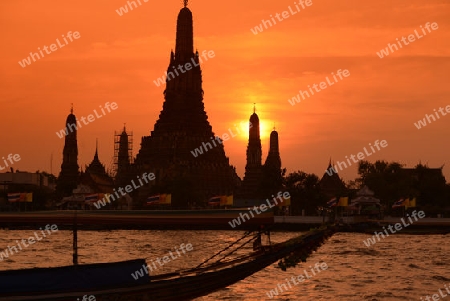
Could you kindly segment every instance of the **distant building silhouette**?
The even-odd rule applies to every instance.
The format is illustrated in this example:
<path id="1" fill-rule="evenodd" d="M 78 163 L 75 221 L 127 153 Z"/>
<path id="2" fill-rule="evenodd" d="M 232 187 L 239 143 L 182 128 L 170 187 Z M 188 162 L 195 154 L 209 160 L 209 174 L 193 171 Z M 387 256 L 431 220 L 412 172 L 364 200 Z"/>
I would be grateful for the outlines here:
<path id="1" fill-rule="evenodd" d="M 445 207 L 447 211 L 450 211 L 450 207 L 448 201 L 449 193 L 446 198 L 445 190 L 450 191 L 446 186 L 446 180 L 443 171 L 443 166 L 436 168 L 431 168 L 420 163 L 414 168 L 401 168 L 400 172 L 403 179 L 409 179 L 409 183 L 411 186 L 409 195 L 404 195 L 405 198 L 410 198 L 417 197 L 417 206 L 433 206 L 440 207 L 442 214 Z"/>
<path id="2" fill-rule="evenodd" d="M 73 113 L 73 108 L 72 106 L 70 113 L 67 117 L 65 126 L 66 130 L 65 142 L 63 152 L 63 158 L 61 166 L 61 170 L 57 180 L 56 192 L 58 197 L 67 196 L 72 195 L 72 190 L 77 187 L 79 180 L 78 152 L 77 141 L 77 121 L 75 116 Z"/>
<path id="3" fill-rule="evenodd" d="M 445 185 L 446 181 L 445 177 L 443 174 L 443 165 L 442 167 L 434 168 L 430 168 L 427 166 L 420 163 L 414 168 L 401 168 L 401 172 L 410 177 L 414 180 L 418 182 L 421 182 L 426 180 L 430 181 L 434 181 L 436 184 Z"/>
<path id="4" fill-rule="evenodd" d="M 41 172 L 37 171 L 33 173 L 29 172 L 16 170 L 14 170 L 3 173 L 0 173 L 0 190 L 5 191 L 12 192 L 23 187 L 40 187 L 53 191 L 55 190 L 55 177 L 52 175 L 45 172 Z"/>
<path id="5" fill-rule="evenodd" d="M 338 196 L 342 196 L 347 194 L 347 189 L 344 182 L 339 176 L 337 172 L 332 172 L 331 175 L 329 173 L 325 172 L 319 182 L 319 186 L 323 194 L 328 198 L 330 198 Z M 331 158 L 329 164 L 327 168 L 328 171 L 334 171 L 334 167 L 332 167 Z"/>
<path id="6" fill-rule="evenodd" d="M 167 71 L 166 88 L 163 93 L 165 99 L 162 110 L 150 136 L 142 137 L 141 146 L 134 163 L 137 175 L 146 172 L 154 172 L 156 177 L 154 190 L 138 189 L 140 203 L 149 196 L 150 191 L 160 193 L 168 192 L 172 193 L 172 206 L 177 207 L 186 207 L 188 202 L 195 202 L 207 199 L 212 196 L 229 194 L 233 193 L 237 177 L 235 170 L 230 164 L 224 150 L 223 144 L 216 139 L 204 108 L 202 82 L 199 53 L 194 51 L 193 44 L 193 26 L 192 13 L 186 6 L 179 11 L 177 22 L 176 41 L 175 52 L 171 52 L 169 65 Z M 195 158 L 191 152 L 200 146 L 204 147 L 206 151 Z M 177 71 L 178 66 L 185 66 L 189 63 L 191 68 L 186 68 L 185 72 Z"/>
<path id="7" fill-rule="evenodd" d="M 32 204 L 24 205 L 20 202 L 9 202 L 6 193 L 5 197 L 0 196 L 0 211 L 15 210 L 18 208 L 22 207 L 38 209 L 46 209 L 45 206 L 48 205 L 47 201 L 51 198 L 55 191 L 56 181 L 56 177 L 53 175 L 46 172 L 42 172 L 38 171 L 34 172 L 28 172 L 11 169 L 11 171 L 0 173 L 0 190 L 4 192 L 13 193 L 33 193 L 32 200 Z"/>

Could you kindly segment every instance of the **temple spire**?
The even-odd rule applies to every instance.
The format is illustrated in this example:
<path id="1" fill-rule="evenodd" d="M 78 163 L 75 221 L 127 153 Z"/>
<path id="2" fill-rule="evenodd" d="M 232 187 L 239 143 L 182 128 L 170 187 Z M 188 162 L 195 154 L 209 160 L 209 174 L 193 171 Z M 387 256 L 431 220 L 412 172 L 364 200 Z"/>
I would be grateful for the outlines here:
<path id="1" fill-rule="evenodd" d="M 256 114 L 256 110 L 254 106 L 254 112 L 250 117 L 250 121 L 251 127 L 249 125 L 249 140 L 247 150 L 247 166 L 254 166 L 261 167 L 261 151 L 260 128 L 260 124 L 258 115 Z"/>
<path id="2" fill-rule="evenodd" d="M 126 142 L 127 134 L 123 133 L 120 139 L 120 146 L 117 158 L 118 166 L 118 175 L 123 174 L 123 182 L 126 186 L 133 177 L 151 171 L 161 175 L 157 181 L 139 189 L 134 199 L 138 200 L 147 198 L 152 193 L 168 193 L 174 181 L 181 181 L 190 185 L 177 185 L 177 193 L 173 192 L 172 199 L 172 206 L 188 206 L 187 200 L 202 202 L 212 196 L 217 195 L 232 194 L 235 187 L 240 184 L 240 180 L 225 154 L 223 144 L 217 143 L 210 138 L 215 136 L 210 125 L 203 101 L 202 77 L 200 57 L 193 46 L 193 18 L 192 13 L 188 7 L 188 0 L 177 2 L 184 5 L 178 13 L 176 32 L 176 42 L 174 52 L 170 52 L 170 62 L 167 69 L 166 87 L 164 91 L 164 102 L 159 117 L 149 135 L 142 138 L 141 147 L 132 165 L 131 141 Z M 191 150 L 203 145 L 204 141 L 212 147 L 207 154 L 198 156 L 191 154 Z M 185 72 L 180 70 L 179 65 L 187 67 Z M 124 172 L 120 173 L 122 162 L 124 167 Z M 187 62 L 192 67 L 188 70 Z"/>
<path id="3" fill-rule="evenodd" d="M 56 193 L 59 197 L 72 195 L 72 191 L 76 188 L 79 180 L 78 152 L 77 141 L 77 128 L 76 126 L 77 122 L 76 117 L 73 113 L 73 104 L 72 102 L 71 110 L 70 114 L 67 116 L 65 124 L 66 128 L 66 134 L 64 139 L 63 158 L 61 166 L 61 170 L 58 177 L 57 182 Z M 69 125 L 74 127 L 74 130 L 71 126 L 70 128 Z"/>
<path id="4" fill-rule="evenodd" d="M 270 168 L 274 173 L 275 174 L 281 174 L 281 159 L 279 151 L 279 141 L 278 132 L 274 129 L 270 135 L 270 142 L 268 155 L 266 159 L 265 166 Z"/>
<path id="5" fill-rule="evenodd" d="M 96 138 L 96 149 L 94 157 L 95 158 L 99 159 L 98 158 L 98 138 Z"/>
<path id="6" fill-rule="evenodd" d="M 182 62 L 190 60 L 194 52 L 193 41 L 193 20 L 192 13 L 187 7 L 187 0 L 184 1 L 185 6 L 180 10 L 177 21 L 176 39 L 175 52 L 175 57 Z"/>

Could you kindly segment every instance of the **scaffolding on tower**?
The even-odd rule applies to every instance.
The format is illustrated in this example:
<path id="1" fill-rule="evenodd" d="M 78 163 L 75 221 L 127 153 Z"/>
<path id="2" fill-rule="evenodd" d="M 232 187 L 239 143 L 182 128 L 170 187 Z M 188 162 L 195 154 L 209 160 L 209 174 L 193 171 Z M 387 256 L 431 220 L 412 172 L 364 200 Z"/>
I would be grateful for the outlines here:
<path id="1" fill-rule="evenodd" d="M 126 131 L 125 125 L 123 130 L 119 132 L 115 131 L 114 136 L 114 176 L 117 176 L 118 172 L 123 172 L 127 170 L 133 162 L 133 131 Z"/>

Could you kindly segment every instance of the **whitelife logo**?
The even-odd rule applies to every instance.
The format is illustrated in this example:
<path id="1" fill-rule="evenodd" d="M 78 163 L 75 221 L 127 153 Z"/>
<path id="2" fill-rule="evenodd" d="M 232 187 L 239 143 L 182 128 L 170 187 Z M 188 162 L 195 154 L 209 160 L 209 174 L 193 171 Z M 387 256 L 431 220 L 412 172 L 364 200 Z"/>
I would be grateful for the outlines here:
<path id="1" fill-rule="evenodd" d="M 291 8 L 291 6 L 288 6 L 289 11 L 284 11 L 280 14 L 281 13 L 276 13 L 275 16 L 278 20 L 280 22 L 300 12 L 301 10 L 299 6 L 299 4 L 302 8 L 302 10 L 312 5 L 312 0 L 308 0 L 304 1 L 303 0 L 299 0 L 297 5 L 297 2 L 293 2 L 297 10 L 296 11 Z M 271 27 L 277 23 L 275 19 L 271 14 L 270 17 L 272 21 L 271 23 L 270 20 L 260 20 L 263 22 L 259 25 L 254 27 L 255 28 L 250 29 L 253 34 L 256 35 L 263 32 L 264 28 L 267 29 L 269 28 L 268 25 Z M 281 14 L 281 19 L 280 17 Z"/>
<path id="2" fill-rule="evenodd" d="M 402 225 L 401 223 L 397 223 L 393 226 L 392 225 L 387 226 L 392 235 L 393 234 L 403 229 L 402 224 L 406 227 L 412 224 L 414 222 L 413 221 L 409 215 L 408 213 L 407 215 L 408 219 L 410 223 L 411 224 L 405 223 L 405 222 L 404 218 L 401 218 Z M 377 240 L 380 241 L 380 234 L 384 240 L 385 236 L 382 232 L 374 232 L 375 235 L 368 239 L 363 241 L 366 247 L 369 247 L 377 242 Z M 411 214 L 411 216 L 416 220 L 414 221 L 418 221 L 417 215 L 420 219 L 425 217 L 425 215 L 424 211 L 415 212 L 417 211 L 415 209 Z M 384 232 L 386 234 L 386 238 L 389 234 L 387 230 L 384 226 L 383 228 Z M 393 227 L 396 229 L 394 230 L 393 231 Z"/>
<path id="3" fill-rule="evenodd" d="M 444 298 L 450 295 L 450 288 L 446 285 L 444 285 L 446 290 L 448 294 L 444 293 L 441 288 L 438 290 L 439 296 L 437 293 L 432 295 L 432 296 L 427 295 L 426 297 L 420 297 L 420 300 L 423 301 L 439 301 L 439 299 Z"/>
<path id="4" fill-rule="evenodd" d="M 253 210 L 257 215 L 266 211 L 270 208 L 272 208 L 278 205 L 278 202 L 277 197 L 280 201 L 280 203 L 283 203 L 283 197 L 285 201 L 286 200 L 290 198 L 290 196 L 289 192 L 283 192 L 279 191 L 276 198 L 272 194 L 273 202 L 272 204 L 267 198 L 266 200 L 267 206 L 266 204 L 262 204 L 258 207 L 258 206 L 254 206 L 253 208 L 248 208 L 250 214 L 254 219 L 255 215 L 253 214 Z M 243 223 L 247 221 L 250 220 L 250 216 L 246 213 L 241 212 L 238 217 L 227 223 L 233 228 L 237 226 L 241 225 L 241 218 Z M 258 211 L 258 208 L 261 210 L 262 211 Z M 246 216 L 247 220 L 245 218 Z"/>
<path id="5" fill-rule="evenodd" d="M 38 50 L 41 55 L 40 57 L 38 53 L 36 53 L 30 52 L 30 56 L 29 56 L 21 61 L 18 62 L 21 67 L 24 68 L 32 63 L 31 60 L 32 59 L 34 63 L 36 60 L 35 58 L 39 59 L 44 56 L 43 50 L 44 50 L 46 54 L 50 54 L 63 47 L 69 44 L 69 43 L 64 35 L 62 35 L 65 44 L 61 44 L 58 37 L 56 40 L 59 47 L 59 49 L 55 44 L 51 44 L 49 48 L 45 44 L 42 51 L 40 47 L 38 47 Z M 71 30 L 67 33 L 67 37 L 72 43 L 74 38 L 75 39 L 79 39 L 80 38 L 80 34 L 77 30 L 72 34 Z M 50 48 L 51 51 L 47 50 Z"/>
<path id="6" fill-rule="evenodd" d="M 89 295 L 91 296 L 84 295 L 81 301 L 96 301 L 96 299 L 94 295 Z M 77 301 L 81 300 L 78 298 L 77 298 Z"/>
<path id="7" fill-rule="evenodd" d="M 118 9 L 116 11 L 119 16 L 121 16 L 126 13 L 128 13 L 128 7 L 130 8 L 130 10 L 133 10 L 133 8 L 131 4 L 133 4 L 136 9 L 138 6 L 136 3 L 136 2 L 137 1 L 139 4 L 140 7 L 142 5 L 141 0 L 139 0 L 133 1 L 127 1 L 127 3 L 128 4 L 122 7 L 121 7 Z M 150 0 L 142 0 L 145 3 L 149 1 Z"/>
<path id="8" fill-rule="evenodd" d="M 5 165 L 4 168 L 0 163 L 0 171 L 5 169 L 9 167 L 9 165 L 13 165 L 16 162 L 20 161 L 21 159 L 19 154 L 14 154 L 14 156 L 11 152 L 7 157 L 7 159 L 4 158 L 6 157 L 2 157 L 3 161 Z M 8 164 L 7 160 L 9 160 L 10 164 Z"/>
<path id="9" fill-rule="evenodd" d="M 58 132 L 56 132 L 56 134 L 60 139 L 76 130 L 77 130 L 82 127 L 80 120 L 82 121 L 84 125 L 86 125 L 96 120 L 96 118 L 94 117 L 100 118 L 106 115 L 104 109 L 100 104 L 100 110 L 101 108 L 102 115 L 98 114 L 96 109 L 94 109 L 95 116 L 91 114 L 87 116 L 87 122 L 85 121 L 86 117 L 82 116 L 79 121 L 77 119 L 77 123 L 67 124 L 65 129 L 63 129 Z M 104 106 L 108 113 L 110 113 L 112 108 L 112 110 L 117 110 L 118 106 L 116 102 L 112 102 L 111 105 L 108 101 Z"/>
<path id="10" fill-rule="evenodd" d="M 205 151 L 205 153 L 209 150 L 214 148 L 211 144 L 212 142 L 214 146 L 215 147 L 219 146 L 216 144 L 216 140 L 220 145 L 224 141 L 229 141 L 230 137 L 227 132 L 222 135 L 222 139 L 218 136 L 209 138 L 211 139 L 211 143 L 209 142 L 203 142 L 200 146 L 200 147 L 193 149 L 195 150 L 190 152 L 194 157 L 198 157 L 199 155 L 203 154 L 203 148 Z M 229 127 L 228 131 L 230 134 L 232 139 L 234 137 L 235 137 L 240 134 L 239 126 L 238 128 L 235 123 L 234 125 L 236 130 L 236 135 Z M 246 128 L 245 122 L 241 122 L 240 126 L 242 127 L 240 128 Z M 252 124 L 250 121 L 248 124 L 248 128 L 252 128 Z M 209 149 L 208 148 L 209 145 Z"/>
<path id="11" fill-rule="evenodd" d="M 365 159 L 365 155 L 369 156 L 376 152 L 377 151 L 373 148 L 376 147 L 379 151 L 381 150 L 380 146 L 384 148 L 388 146 L 388 144 L 386 140 L 376 140 L 373 147 L 371 143 L 369 143 L 369 147 L 371 148 L 372 152 L 367 151 L 366 147 L 363 148 L 364 152 L 358 152 L 356 156 L 351 153 L 350 158 L 352 159 L 353 163 L 357 163 L 360 159 L 361 160 Z M 332 177 L 333 173 L 338 173 L 338 166 L 340 169 L 340 171 L 352 165 L 350 160 L 347 155 L 345 157 L 347 161 L 348 165 L 344 161 L 342 162 L 338 161 L 334 166 L 335 167 L 330 167 L 329 169 L 325 170 L 328 175 Z M 354 158 L 357 157 L 358 161 Z"/>
<path id="12" fill-rule="evenodd" d="M 178 67 L 172 66 L 174 73 L 171 71 L 167 72 L 166 70 L 165 75 L 164 75 L 156 80 L 153 81 L 157 87 L 158 87 L 166 83 L 166 78 L 168 82 L 169 81 L 175 78 L 176 73 L 176 76 L 180 76 L 180 75 L 177 70 L 177 69 L 183 74 L 192 69 L 192 67 L 191 63 L 187 62 L 184 66 L 184 68 L 187 70 L 183 70 L 183 67 L 180 63 Z M 211 50 L 206 53 L 205 49 L 202 53 L 202 55 L 205 60 L 205 62 L 210 58 L 214 58 L 215 54 L 213 50 Z M 198 56 L 199 61 L 198 65 L 195 61 L 194 58 L 191 58 L 194 67 L 197 67 L 201 65 L 199 64 L 203 64 L 202 57 Z"/>
<path id="13" fill-rule="evenodd" d="M 392 44 L 388 43 L 387 47 L 385 49 L 379 50 L 381 51 L 376 54 L 381 58 L 383 58 L 393 52 L 398 50 L 398 48 L 396 44 Z M 409 43 L 407 42 L 405 37 L 403 35 L 401 39 L 401 40 L 405 46 L 415 41 L 416 37 L 419 39 L 423 37 L 416 31 L 418 30 L 414 30 L 415 35 L 413 34 L 408 35 L 408 39 Z M 425 23 L 425 27 L 428 31 L 429 34 L 431 32 L 430 27 L 434 30 L 438 30 L 438 24 L 435 22 L 430 24 L 430 22 Z M 427 34 L 423 27 L 421 25 L 420 27 L 424 35 L 428 35 Z M 396 38 L 399 47 L 402 48 L 402 43 L 400 42 L 398 38 Z M 389 54 L 389 50 L 391 51 Z"/>
<path id="14" fill-rule="evenodd" d="M 312 86 L 308 85 L 309 90 L 311 93 L 311 95 L 314 95 L 313 87 L 316 92 L 320 92 L 328 87 L 333 85 L 339 81 L 336 77 L 336 75 L 339 77 L 342 82 L 344 76 L 344 78 L 350 76 L 350 72 L 346 69 L 345 68 L 342 72 L 340 68 L 336 73 L 338 73 L 335 75 L 332 71 L 332 77 L 333 75 L 334 82 L 330 81 L 330 80 L 327 75 L 326 79 L 326 82 L 324 81 L 319 84 L 314 83 Z M 305 93 L 309 99 L 310 95 L 308 91 L 304 91 L 300 90 L 298 94 L 294 97 L 290 99 L 288 99 L 288 101 L 293 107 L 296 103 L 300 103 L 303 98 L 304 101 L 305 99 Z M 302 99 L 300 99 L 301 95 Z"/>
<path id="15" fill-rule="evenodd" d="M 417 127 L 416 128 L 420 130 L 423 127 L 427 126 L 427 120 L 429 125 L 432 121 L 436 121 L 436 118 L 432 115 L 425 114 L 425 118 L 422 120 L 420 120 L 416 123 L 413 124 Z M 446 116 L 448 112 L 449 114 L 450 112 L 450 105 L 446 105 L 445 109 L 447 113 L 444 112 L 444 108 L 440 107 L 438 111 L 440 112 L 442 116 Z M 440 119 L 438 112 L 437 113 L 435 108 L 434 111 L 434 112 L 438 120 L 439 119 Z"/>
<path id="16" fill-rule="evenodd" d="M 42 240 L 42 237 L 39 237 L 38 233 L 34 231 L 34 237 L 32 236 L 27 239 L 22 239 L 21 242 L 20 242 L 16 240 L 17 246 L 20 250 L 22 250 L 22 246 L 23 244 L 24 248 L 28 247 L 32 244 L 36 243 L 38 241 Z M 13 254 L 12 248 L 16 254 L 18 251 L 16 247 L 14 246 L 12 247 L 8 246 L 8 249 L 4 249 L 3 253 L 0 250 L 0 261 L 3 261 L 4 257 L 6 259 L 11 255 Z M 48 223 L 45 227 L 45 229 L 50 236 L 53 233 L 58 231 L 58 228 L 56 224 L 51 225 L 51 227 Z M 45 231 L 40 228 L 42 236 L 45 238 L 46 236 Z M 28 239 L 28 245 L 26 242 Z M 8 256 L 8 252 L 9 250 L 9 254 Z M 36 237 L 36 242 L 35 240 Z"/>
<path id="17" fill-rule="evenodd" d="M 140 185 L 136 185 L 133 178 L 130 185 L 125 186 L 125 188 L 119 187 L 116 192 L 116 190 L 114 187 L 113 192 L 114 193 L 105 195 L 102 199 L 95 202 L 92 204 L 99 210 L 102 206 L 106 206 L 107 203 L 111 203 L 111 201 L 114 201 L 124 196 L 128 193 L 132 193 L 133 189 L 137 189 L 143 186 L 145 186 L 144 185 L 139 176 L 137 176 L 138 182 L 139 180 Z M 154 173 L 143 173 L 142 178 L 145 182 L 147 184 L 151 181 L 155 180 L 155 177 Z M 119 196 L 118 192 L 120 192 L 121 196 Z M 127 193 L 124 193 L 124 189 L 125 191 Z"/>
<path id="18" fill-rule="evenodd" d="M 130 274 L 133 278 L 133 279 L 137 280 L 142 277 L 146 274 L 149 274 L 149 268 L 151 272 L 157 269 L 156 263 L 152 259 L 150 265 L 143 265 L 143 268 L 142 268 L 134 273 Z M 159 265 L 159 267 L 161 267 L 165 264 L 170 262 L 171 260 L 168 256 L 164 256 L 161 258 L 157 258 L 156 261 Z M 193 247 L 191 243 L 186 244 L 182 243 L 179 248 L 180 248 L 183 254 L 185 254 L 187 250 L 188 251 L 192 251 Z M 170 257 L 174 260 L 180 257 L 181 257 L 181 255 L 178 248 L 176 247 L 174 248 L 178 256 L 174 256 L 174 255 L 171 250 L 169 253 Z M 160 261 L 162 260 L 163 262 Z"/>
<path id="19" fill-rule="evenodd" d="M 320 264 L 320 270 L 319 267 L 319 263 L 315 263 L 314 268 L 311 266 L 309 266 L 312 276 L 311 277 L 305 269 L 304 272 L 304 277 L 303 274 L 296 276 L 298 277 L 292 276 L 290 279 L 286 278 L 286 284 L 282 283 L 279 283 L 275 289 L 273 289 L 266 293 L 269 298 L 271 299 L 275 296 L 277 296 L 283 292 L 288 290 L 288 285 L 290 290 L 292 288 L 291 281 L 292 280 L 293 285 L 298 285 L 298 284 L 303 282 L 307 279 L 309 279 L 316 275 L 317 270 L 317 274 L 329 268 L 326 263 L 324 262 L 321 263 Z"/>

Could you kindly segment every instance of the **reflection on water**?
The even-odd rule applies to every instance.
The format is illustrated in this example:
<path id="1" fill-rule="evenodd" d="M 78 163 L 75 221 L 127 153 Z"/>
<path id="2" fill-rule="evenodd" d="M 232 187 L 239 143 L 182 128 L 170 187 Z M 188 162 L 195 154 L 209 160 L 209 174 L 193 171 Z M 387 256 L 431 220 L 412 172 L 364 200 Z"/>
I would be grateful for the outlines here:
<path id="1" fill-rule="evenodd" d="M 289 287 L 273 300 L 355 300 L 416 300 L 435 293 L 445 285 L 450 286 L 450 235 L 417 236 L 407 235 L 393 235 L 368 248 L 362 242 L 370 236 L 364 234 L 338 233 L 331 238 L 309 258 L 307 262 L 284 272 L 277 268 L 275 264 L 229 287 L 199 299 L 196 301 L 224 300 L 270 300 L 267 293 L 277 288 L 279 284 L 285 284 L 293 278 L 301 275 L 317 262 L 325 262 L 328 268 L 301 283 Z M 149 262 L 166 255 L 182 244 L 192 243 L 193 250 L 182 255 L 176 259 L 157 267 L 154 274 L 170 272 L 183 268 L 194 267 L 242 236 L 244 232 L 234 231 L 169 231 L 147 230 L 118 230 L 116 231 L 79 231 L 78 237 L 79 255 L 79 263 L 111 262 L 131 259 L 144 258 Z M 4 270 L 35 267 L 54 267 L 72 264 L 72 237 L 70 231 L 60 230 L 59 231 L 0 261 L 0 270 Z M 16 240 L 26 239 L 34 234 L 34 230 L 0 230 L 0 250 L 17 244 Z M 299 234 L 292 232 L 274 232 L 271 237 L 273 242 L 280 242 Z M 241 253 L 250 251 L 252 247 L 250 243 Z"/>

